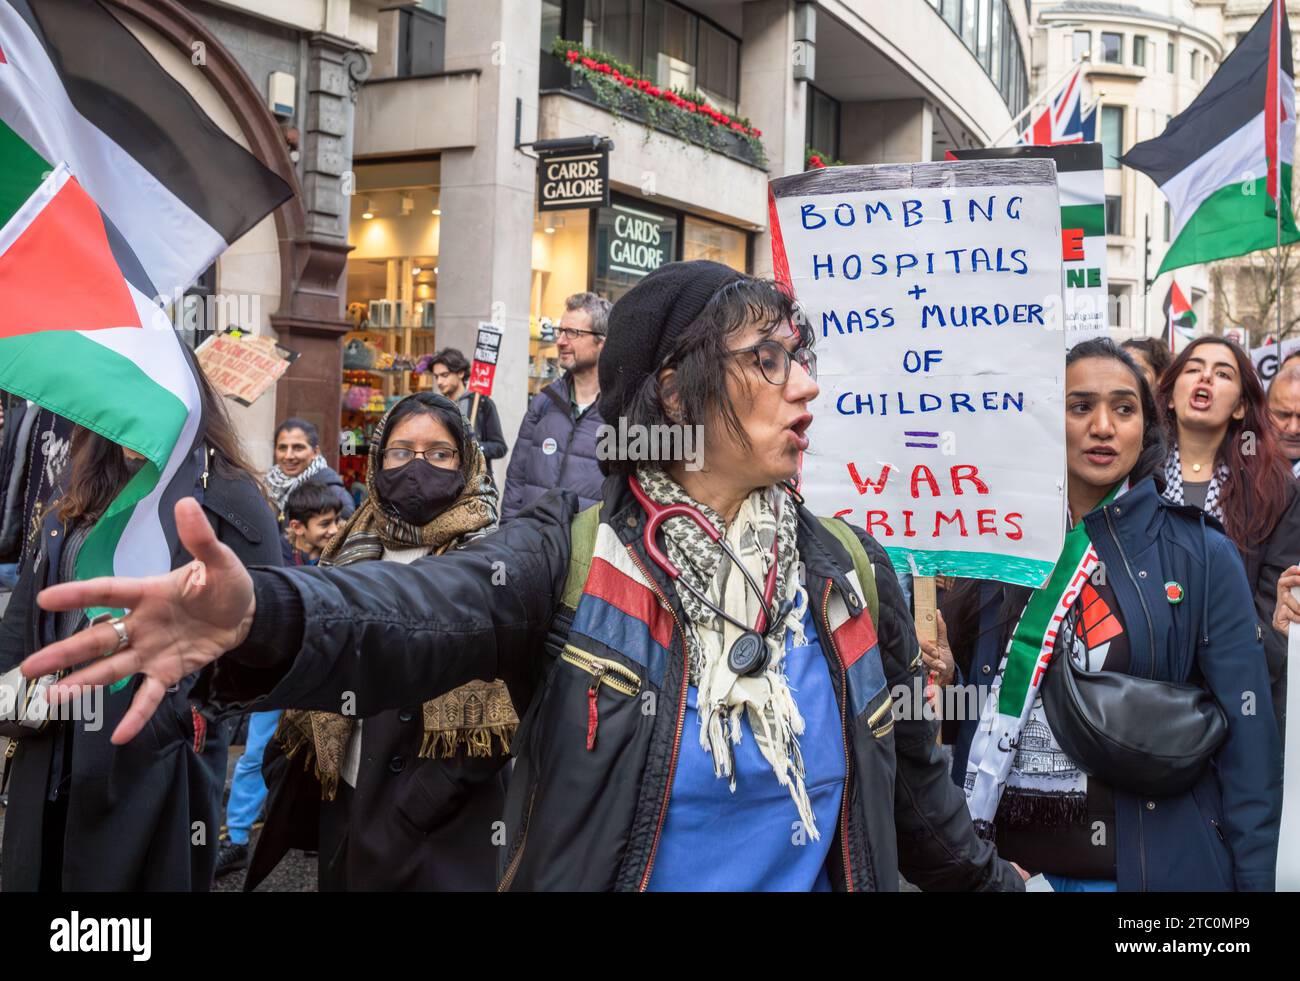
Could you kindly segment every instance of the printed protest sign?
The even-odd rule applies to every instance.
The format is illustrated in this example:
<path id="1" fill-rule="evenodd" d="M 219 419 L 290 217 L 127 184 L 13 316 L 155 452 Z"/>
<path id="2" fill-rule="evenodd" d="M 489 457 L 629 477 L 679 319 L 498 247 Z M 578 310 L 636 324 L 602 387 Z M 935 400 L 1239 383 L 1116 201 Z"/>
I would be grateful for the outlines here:
<path id="1" fill-rule="evenodd" d="M 1282 341 L 1281 345 L 1275 344 L 1262 345 L 1251 350 L 1251 358 L 1257 372 L 1266 386 L 1270 383 L 1277 373 L 1282 361 L 1300 348 L 1300 338 L 1287 338 Z"/>
<path id="2" fill-rule="evenodd" d="M 1300 827 L 1300 627 L 1291 625 L 1288 634 L 1286 730 L 1284 736 L 1284 771 L 1281 827 L 1286 830 L 1280 837 L 1276 870 L 1276 887 L 1278 891 L 1300 891 L 1300 837 L 1294 830 Z M 1300 600 L 1300 589 L 1292 588 L 1292 595 Z"/>
<path id="3" fill-rule="evenodd" d="M 469 390 L 484 396 L 491 396 L 496 366 L 498 361 L 502 336 L 502 330 L 490 323 L 482 321 L 479 325 L 475 348 L 470 370 Z"/>
<path id="4" fill-rule="evenodd" d="M 1108 325 L 1107 247 L 1105 225 L 1105 196 L 1102 148 L 1100 142 L 1063 145 L 1030 145 L 949 151 L 948 158 L 962 160 L 985 159 L 1052 159 L 1056 165 L 1061 212 L 1061 237 L 1064 278 L 1064 321 L 1067 349 L 1086 339 L 1105 335 Z"/>
<path id="5" fill-rule="evenodd" d="M 1052 161 L 1030 159 L 830 168 L 779 179 L 772 183 L 772 236 L 776 277 L 791 284 L 816 335 L 821 392 L 803 464 L 802 490 L 815 512 L 845 516 L 877 537 L 901 570 L 995 579 L 1037 587 L 1046 580 L 1058 556 L 1064 536 L 1064 333 L 1062 329 L 1060 213 Z"/>

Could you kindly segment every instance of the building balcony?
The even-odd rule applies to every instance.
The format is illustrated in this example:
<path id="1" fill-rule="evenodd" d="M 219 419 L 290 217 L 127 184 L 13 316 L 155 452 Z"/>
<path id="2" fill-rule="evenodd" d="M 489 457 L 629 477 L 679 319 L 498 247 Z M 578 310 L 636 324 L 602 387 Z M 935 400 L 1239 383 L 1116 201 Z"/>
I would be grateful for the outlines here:
<path id="1" fill-rule="evenodd" d="M 698 119 L 666 102 L 658 103 L 648 100 L 633 90 L 612 82 L 598 88 L 560 57 L 548 52 L 542 52 L 538 84 L 542 96 L 560 95 L 586 103 L 620 118 L 631 120 L 647 128 L 673 137 L 760 170 L 765 170 L 766 158 L 750 139 L 732 130 Z"/>
<path id="2" fill-rule="evenodd" d="M 476 143 L 475 129 L 478 112 L 479 71 L 475 70 L 373 80 L 361 87 L 355 114 L 354 156 L 358 157 L 395 156 L 471 147 Z"/>

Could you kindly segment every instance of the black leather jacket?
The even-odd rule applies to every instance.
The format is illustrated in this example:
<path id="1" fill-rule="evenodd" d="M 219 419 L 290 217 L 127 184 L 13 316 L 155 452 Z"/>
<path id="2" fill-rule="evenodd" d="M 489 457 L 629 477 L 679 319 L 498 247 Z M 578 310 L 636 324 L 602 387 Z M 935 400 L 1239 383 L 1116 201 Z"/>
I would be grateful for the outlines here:
<path id="1" fill-rule="evenodd" d="M 513 748 L 516 760 L 507 802 L 502 888 L 537 890 L 635 890 L 647 887 L 666 813 L 681 734 L 686 688 L 686 655 L 678 626 L 660 684 L 646 676 L 638 697 L 601 710 L 599 741 L 586 749 L 588 675 L 559 658 L 571 624 L 560 602 L 569 566 L 569 527 L 578 507 L 574 494 L 556 490 L 522 513 L 514 523 L 458 552 L 411 564 L 365 563 L 342 569 L 254 570 L 257 610 L 249 640 L 219 663 L 214 691 L 229 702 L 268 692 L 259 705 L 335 710 L 348 692 L 362 716 L 445 692 L 472 679 L 504 678 L 524 719 Z M 923 889 L 1018 890 L 1019 875 L 973 832 L 962 792 L 950 782 L 935 741 L 937 722 L 898 720 L 867 709 L 849 718 L 846 675 L 831 631 L 818 626 L 840 705 L 848 778 L 828 871 L 837 890 L 897 891 L 900 872 Z M 877 630 L 888 687 L 910 686 L 921 665 L 911 618 L 886 555 L 877 542 L 858 532 L 874 564 L 880 604 Z M 853 560 L 814 516 L 800 508 L 798 543 L 812 608 L 821 626 L 833 591 L 854 611 L 862 608 L 848 580 Z M 641 541 L 644 515 L 620 477 L 605 482 L 602 516 L 654 580 L 677 625 L 685 621 L 671 583 L 644 553 Z M 644 711 L 648 691 L 655 709 Z"/>

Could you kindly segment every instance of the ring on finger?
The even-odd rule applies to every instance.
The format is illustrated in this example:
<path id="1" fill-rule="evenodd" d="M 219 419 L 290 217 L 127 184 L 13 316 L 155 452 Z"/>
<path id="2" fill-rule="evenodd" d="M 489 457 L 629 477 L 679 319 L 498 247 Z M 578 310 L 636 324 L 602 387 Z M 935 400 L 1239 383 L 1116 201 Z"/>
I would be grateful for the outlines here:
<path id="1" fill-rule="evenodd" d="M 115 629 L 117 637 L 117 644 L 103 656 L 110 656 L 119 652 L 131 644 L 124 617 L 115 616 L 110 613 L 100 613 L 89 622 L 91 626 L 106 622 Z"/>

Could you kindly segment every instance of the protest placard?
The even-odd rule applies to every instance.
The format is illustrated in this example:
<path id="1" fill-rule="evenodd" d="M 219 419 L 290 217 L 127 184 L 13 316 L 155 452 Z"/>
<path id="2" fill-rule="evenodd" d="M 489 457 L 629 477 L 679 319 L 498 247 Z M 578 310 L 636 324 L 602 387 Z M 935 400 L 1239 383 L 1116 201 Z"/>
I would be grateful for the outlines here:
<path id="1" fill-rule="evenodd" d="M 802 490 L 815 512 L 844 516 L 876 536 L 899 567 L 923 576 L 950 574 L 1040 586 L 1058 558 L 1064 535 L 1064 333 L 1062 329 L 1061 225 L 1053 162 L 1049 160 L 955 162 L 830 168 L 782 178 L 772 182 L 772 237 L 776 277 L 791 285 L 816 336 L 821 390 L 802 471 Z"/>
<path id="2" fill-rule="evenodd" d="M 1064 279 L 1064 323 L 1067 349 L 1091 337 L 1106 336 L 1108 324 L 1107 242 L 1105 224 L 1105 195 L 1102 147 L 1099 142 L 1062 145 L 1028 145 L 949 151 L 948 158 L 960 160 L 989 159 L 1050 159 L 1056 164 L 1061 213 L 1061 236 Z"/>
<path id="3" fill-rule="evenodd" d="M 1281 345 L 1275 344 L 1262 345 L 1251 350 L 1251 358 L 1257 372 L 1266 386 L 1270 383 L 1277 373 L 1282 361 L 1300 348 L 1300 338 L 1287 338 L 1282 341 Z"/>
<path id="4" fill-rule="evenodd" d="M 281 347 L 272 338 L 248 334 L 235 327 L 213 336 L 197 349 L 196 356 L 204 373 L 220 394 L 247 406 L 258 400 L 284 373 L 297 357 L 297 353 Z"/>

